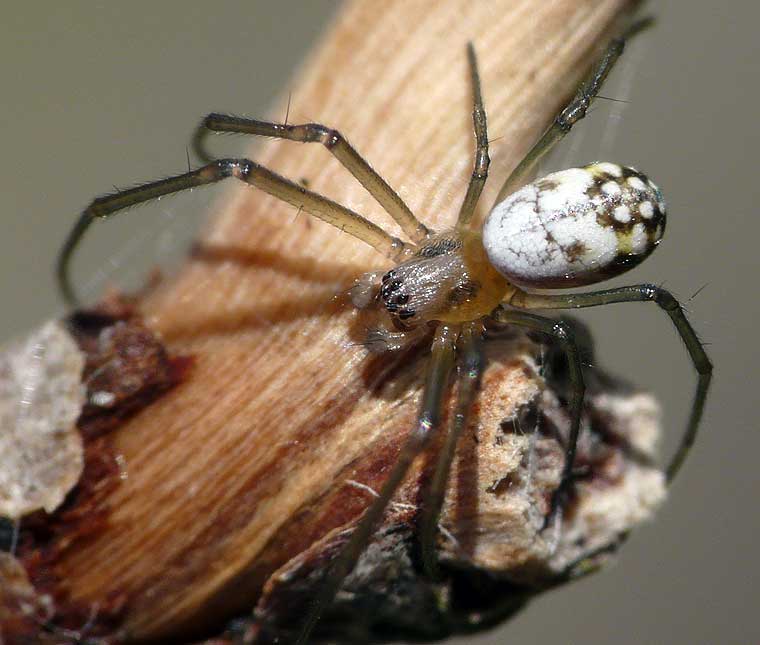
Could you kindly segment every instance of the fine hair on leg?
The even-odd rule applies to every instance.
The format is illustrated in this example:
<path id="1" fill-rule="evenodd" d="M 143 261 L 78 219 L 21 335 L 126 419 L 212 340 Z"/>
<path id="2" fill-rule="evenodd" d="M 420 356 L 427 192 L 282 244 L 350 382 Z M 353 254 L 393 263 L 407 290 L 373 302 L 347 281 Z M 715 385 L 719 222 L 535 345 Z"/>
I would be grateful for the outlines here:
<path id="1" fill-rule="evenodd" d="M 438 531 L 438 524 L 444 500 L 452 464 L 462 432 L 467 428 L 474 402 L 477 395 L 484 365 L 484 358 L 482 348 L 482 323 L 478 322 L 464 325 L 458 346 L 460 357 L 457 377 L 458 387 L 456 403 L 443 446 L 437 458 L 432 478 L 426 491 L 421 511 L 419 535 L 419 549 L 423 570 L 428 577 L 434 580 L 440 577 L 437 559 L 436 538 Z"/>
<path id="2" fill-rule="evenodd" d="M 476 150 L 473 171 L 459 214 L 456 227 L 461 230 L 468 226 L 474 214 L 477 203 L 487 179 L 490 162 L 487 128 L 487 118 L 482 97 L 480 78 L 478 73 L 477 60 L 473 44 L 469 42 L 467 46 L 467 55 L 471 78 L 473 97 L 473 111 L 472 115 L 476 142 Z"/>
<path id="3" fill-rule="evenodd" d="M 287 140 L 303 143 L 319 142 L 352 174 L 399 225 L 407 237 L 414 242 L 420 242 L 429 236 L 430 232 L 426 226 L 419 221 L 401 198 L 390 186 L 348 142 L 339 131 L 317 123 L 310 123 L 299 125 L 292 125 L 269 122 L 216 113 L 211 113 L 203 119 L 194 136 L 194 150 L 205 161 L 211 160 L 203 145 L 207 132 L 217 132 L 254 135 Z"/>
<path id="4" fill-rule="evenodd" d="M 56 273 L 61 291 L 67 303 L 73 307 L 79 304 L 69 277 L 70 261 L 92 221 L 98 218 L 107 218 L 118 212 L 163 196 L 201 186 L 218 182 L 229 177 L 234 177 L 299 208 L 368 244 L 390 259 L 396 261 L 411 254 L 412 246 L 390 235 L 378 226 L 348 208 L 292 182 L 248 159 L 220 159 L 198 169 L 97 198 L 83 211 L 73 227 L 59 253 L 56 266 Z"/>
<path id="5" fill-rule="evenodd" d="M 586 80 L 581 84 L 572 100 L 561 110 L 551 125 L 515 168 L 502 186 L 495 203 L 499 203 L 523 185 L 533 174 L 540 161 L 549 152 L 567 135 L 575 124 L 586 116 L 589 108 L 615 64 L 622 54 L 627 40 L 651 25 L 653 20 L 648 17 L 634 22 L 622 34 L 611 41 L 598 63 L 594 66 Z"/>

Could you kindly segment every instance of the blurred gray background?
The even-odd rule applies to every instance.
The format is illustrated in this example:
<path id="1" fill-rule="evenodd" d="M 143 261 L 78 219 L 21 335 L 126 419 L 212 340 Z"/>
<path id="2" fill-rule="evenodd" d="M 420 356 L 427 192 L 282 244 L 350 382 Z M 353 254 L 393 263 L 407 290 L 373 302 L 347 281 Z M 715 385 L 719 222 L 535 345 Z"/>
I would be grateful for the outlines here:
<path id="1" fill-rule="evenodd" d="M 614 568 L 538 599 L 512 622 L 469 643 L 760 643 L 760 568 L 756 562 L 760 437 L 751 404 L 758 398 L 756 380 L 760 219 L 757 207 L 760 185 L 757 175 L 760 4 L 748 0 L 649 3 L 659 23 L 633 46 L 605 95 L 628 99 L 629 104 L 603 102 L 551 164 L 574 165 L 599 157 L 644 168 L 663 189 L 669 202 L 668 232 L 660 249 L 646 264 L 616 282 L 659 281 L 685 300 L 706 285 L 689 304 L 691 318 L 707 344 L 718 370 L 700 439 L 664 510 L 630 540 Z M 96 194 L 184 169 L 187 141 L 198 119 L 211 109 L 262 116 L 337 5 L 327 2 L 166 2 L 22 4 L 4 8 L 0 31 L 0 104 L 2 220 L 0 231 L 0 292 L 4 303 L 0 334 L 5 339 L 62 310 L 51 274 L 52 260 L 76 213 Z M 651 305 L 633 305 L 589 312 L 601 363 L 658 394 L 665 405 L 665 426 L 672 437 L 682 430 L 695 380 L 689 362 L 666 318 Z M 167 201 L 93 231 L 75 276 L 94 293 L 100 282 L 147 269 L 160 257 L 178 255 L 196 225 L 186 210 L 201 214 L 214 199 L 214 189 Z"/>

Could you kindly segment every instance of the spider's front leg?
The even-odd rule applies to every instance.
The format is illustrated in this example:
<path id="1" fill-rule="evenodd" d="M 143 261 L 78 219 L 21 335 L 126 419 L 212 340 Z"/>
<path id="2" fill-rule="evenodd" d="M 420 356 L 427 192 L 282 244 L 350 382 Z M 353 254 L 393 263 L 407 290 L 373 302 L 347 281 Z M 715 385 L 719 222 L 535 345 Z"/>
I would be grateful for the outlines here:
<path id="1" fill-rule="evenodd" d="M 401 227 L 407 237 L 416 242 L 420 242 L 428 237 L 430 232 L 426 226 L 419 221 L 401 198 L 382 177 L 348 142 L 338 130 L 316 123 L 293 125 L 276 123 L 216 113 L 212 113 L 205 117 L 196 131 L 193 141 L 196 153 L 206 162 L 211 159 L 204 146 L 205 135 L 210 132 L 245 134 L 288 140 L 303 143 L 321 143 L 365 188 Z"/>
<path id="2" fill-rule="evenodd" d="M 97 198 L 82 212 L 62 247 L 57 260 L 57 276 L 61 291 L 68 304 L 75 306 L 78 302 L 69 275 L 70 262 L 84 235 L 94 220 L 107 218 L 120 211 L 168 195 L 197 187 L 216 183 L 230 177 L 238 179 L 299 208 L 368 244 L 390 259 L 396 261 L 411 254 L 412 246 L 392 236 L 354 211 L 292 182 L 287 179 L 248 159 L 220 159 L 198 169 Z"/>
<path id="3" fill-rule="evenodd" d="M 473 123 L 476 141 L 476 151 L 472 175 L 460 210 L 457 222 L 457 229 L 462 230 L 468 227 L 474 214 L 479 198 L 487 179 L 490 162 L 487 128 L 487 117 L 483 102 L 476 55 L 473 44 L 469 43 L 467 49 L 473 95 Z"/>

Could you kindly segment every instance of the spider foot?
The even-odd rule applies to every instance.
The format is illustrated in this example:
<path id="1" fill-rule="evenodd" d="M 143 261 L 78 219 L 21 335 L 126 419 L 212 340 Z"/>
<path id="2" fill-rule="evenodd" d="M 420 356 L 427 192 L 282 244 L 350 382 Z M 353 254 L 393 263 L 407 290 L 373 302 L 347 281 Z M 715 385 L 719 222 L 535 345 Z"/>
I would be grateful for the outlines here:
<path id="1" fill-rule="evenodd" d="M 540 531 L 542 533 L 548 529 L 555 526 L 561 520 L 562 515 L 568 504 L 575 495 L 575 482 L 579 475 L 576 472 L 564 477 L 552 496 L 548 513 L 544 518 L 544 522 Z"/>

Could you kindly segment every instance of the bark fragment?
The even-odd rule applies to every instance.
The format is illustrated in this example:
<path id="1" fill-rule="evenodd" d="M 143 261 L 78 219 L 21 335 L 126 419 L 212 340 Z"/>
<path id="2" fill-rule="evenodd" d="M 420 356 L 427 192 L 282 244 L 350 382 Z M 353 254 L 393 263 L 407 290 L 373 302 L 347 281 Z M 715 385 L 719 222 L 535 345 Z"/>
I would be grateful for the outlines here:
<path id="1" fill-rule="evenodd" d="M 15 459 L 21 466 L 0 471 L 0 493 L 14 493 L 18 516 L 3 508 L 0 527 L 3 531 L 2 548 L 9 552 L 0 554 L 0 636 L 3 643 L 72 643 L 79 637 L 97 639 L 98 645 L 109 643 L 126 605 L 124 594 L 107 593 L 90 605 L 70 600 L 66 583 L 56 566 L 59 559 L 106 528 L 112 509 L 109 498 L 125 473 L 123 464 L 111 445 L 107 434 L 185 377 L 191 365 L 190 359 L 170 357 L 158 338 L 146 328 L 131 306 L 113 297 L 96 309 L 77 313 L 65 322 L 48 322 L 23 343 L 14 345 L 0 357 L 4 389 L 0 404 L 5 412 L 29 398 L 17 422 L 4 424 L 0 445 L 9 448 L 0 459 Z M 53 431 L 63 418 L 71 422 L 66 431 Z M 47 505 L 39 509 L 42 493 L 46 493 Z M 67 440 L 68 451 L 61 448 L 63 439 Z M 52 476 L 62 471 L 69 477 Z"/>
<path id="2" fill-rule="evenodd" d="M 0 354 L 0 516 L 15 519 L 40 509 L 51 512 L 58 506 L 80 477 L 83 467 L 83 445 L 76 425 L 85 397 L 81 379 L 84 363 L 84 354 L 62 324 L 58 322 L 49 322 L 36 330 L 25 339 L 7 346 Z"/>

